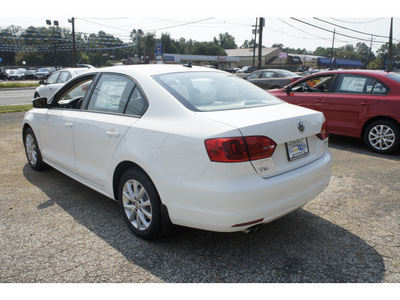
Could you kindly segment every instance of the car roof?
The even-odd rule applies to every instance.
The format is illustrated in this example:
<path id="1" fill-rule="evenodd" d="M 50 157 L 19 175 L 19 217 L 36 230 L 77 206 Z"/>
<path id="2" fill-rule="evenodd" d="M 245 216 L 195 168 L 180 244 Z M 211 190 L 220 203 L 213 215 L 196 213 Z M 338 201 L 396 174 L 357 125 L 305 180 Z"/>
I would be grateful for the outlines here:
<path id="1" fill-rule="evenodd" d="M 145 75 L 150 76 L 170 73 L 187 72 L 218 72 L 230 74 L 226 72 L 221 70 L 197 66 L 188 67 L 184 65 L 155 64 L 144 64 L 142 65 L 128 65 L 108 67 L 96 69 L 93 69 L 93 71 L 108 72 L 113 72 L 120 73 L 128 75 Z"/>
<path id="2" fill-rule="evenodd" d="M 338 74 L 338 73 L 345 74 L 358 74 L 362 75 L 381 76 L 386 76 L 390 74 L 396 74 L 394 73 L 393 73 L 381 70 L 366 70 L 354 69 L 350 69 L 348 70 L 337 70 L 321 71 L 317 73 L 311 74 L 311 76 L 325 74 L 333 74 L 331 73 Z"/>

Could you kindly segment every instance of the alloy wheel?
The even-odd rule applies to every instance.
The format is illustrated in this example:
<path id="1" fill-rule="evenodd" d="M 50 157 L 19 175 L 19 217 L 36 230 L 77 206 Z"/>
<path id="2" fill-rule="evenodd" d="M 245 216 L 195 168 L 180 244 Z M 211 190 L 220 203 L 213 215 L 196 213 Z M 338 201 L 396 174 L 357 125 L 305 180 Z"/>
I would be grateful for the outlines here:
<path id="1" fill-rule="evenodd" d="M 37 151 L 37 147 L 35 139 L 29 132 L 26 136 L 25 140 L 26 152 L 28 159 L 31 165 L 33 165 L 33 166 L 37 164 L 37 155 L 38 155 Z"/>
<path id="2" fill-rule="evenodd" d="M 375 126 L 369 131 L 368 138 L 369 142 L 371 146 L 378 150 L 387 150 L 391 148 L 394 144 L 395 142 L 395 134 L 392 128 L 386 125 L 380 124 Z"/>
<path id="3" fill-rule="evenodd" d="M 135 180 L 131 179 L 124 184 L 122 196 L 122 202 L 125 214 L 133 227 L 140 231 L 146 230 L 150 227 L 152 220 L 152 210 L 150 198 L 146 190 L 141 183 Z"/>

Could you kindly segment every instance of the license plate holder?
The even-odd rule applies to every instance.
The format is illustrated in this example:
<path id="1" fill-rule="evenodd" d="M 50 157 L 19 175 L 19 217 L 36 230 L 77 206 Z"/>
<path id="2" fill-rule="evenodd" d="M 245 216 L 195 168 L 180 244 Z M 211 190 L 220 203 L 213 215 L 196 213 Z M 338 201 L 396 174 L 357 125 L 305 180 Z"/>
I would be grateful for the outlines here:
<path id="1" fill-rule="evenodd" d="M 308 141 L 307 138 L 302 138 L 292 141 L 286 143 L 286 145 L 288 156 L 289 161 L 297 160 L 298 159 L 308 155 L 309 153 Z"/>

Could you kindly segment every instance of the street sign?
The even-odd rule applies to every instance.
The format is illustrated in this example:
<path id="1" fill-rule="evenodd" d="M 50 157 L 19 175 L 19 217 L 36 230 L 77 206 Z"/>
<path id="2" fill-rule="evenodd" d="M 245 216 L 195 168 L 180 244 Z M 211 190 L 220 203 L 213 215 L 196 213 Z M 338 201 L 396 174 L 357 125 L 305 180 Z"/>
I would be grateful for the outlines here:
<path id="1" fill-rule="evenodd" d="M 163 53 L 162 48 L 162 42 L 156 42 L 156 47 L 155 51 L 156 57 L 157 60 L 162 58 Z"/>

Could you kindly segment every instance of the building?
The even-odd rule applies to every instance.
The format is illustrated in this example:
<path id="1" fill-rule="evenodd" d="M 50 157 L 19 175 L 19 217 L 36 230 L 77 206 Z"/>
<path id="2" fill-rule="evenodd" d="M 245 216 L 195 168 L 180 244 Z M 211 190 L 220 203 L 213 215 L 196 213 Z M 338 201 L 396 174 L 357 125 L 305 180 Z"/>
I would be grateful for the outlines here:
<path id="1" fill-rule="evenodd" d="M 274 47 L 270 48 L 262 48 L 261 53 L 261 67 L 276 68 L 296 69 L 303 64 L 301 58 L 296 54 L 289 54 L 285 52 L 280 48 Z M 258 49 L 248 48 L 244 49 L 229 49 L 225 50 L 228 55 L 228 57 L 233 56 L 239 57 L 240 61 L 239 65 L 237 65 L 241 67 L 246 66 L 258 66 Z"/>
<path id="2" fill-rule="evenodd" d="M 173 54 L 164 53 L 163 56 L 163 63 L 169 63 L 184 64 L 190 62 L 194 65 L 203 66 L 211 66 L 218 69 L 225 70 L 236 68 L 240 62 L 240 58 L 236 56 L 221 56 L 199 55 Z"/>

